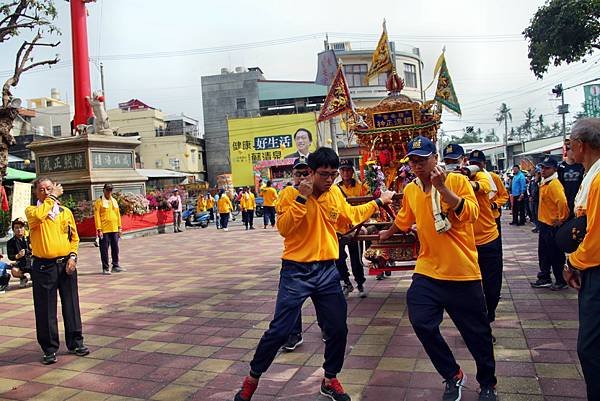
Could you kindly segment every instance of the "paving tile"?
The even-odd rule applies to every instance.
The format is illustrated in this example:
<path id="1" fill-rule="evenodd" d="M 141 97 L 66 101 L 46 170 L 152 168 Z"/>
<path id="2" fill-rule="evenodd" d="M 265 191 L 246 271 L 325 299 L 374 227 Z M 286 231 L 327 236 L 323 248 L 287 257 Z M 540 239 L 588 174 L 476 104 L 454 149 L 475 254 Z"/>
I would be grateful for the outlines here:
<path id="1" fill-rule="evenodd" d="M 279 279 L 281 240 L 274 230 L 246 232 L 234 221 L 229 233 L 218 232 L 213 228 L 124 240 L 121 249 L 123 262 L 128 268 L 127 274 L 107 276 L 98 275 L 98 250 L 89 244 L 81 244 L 79 286 L 86 342 L 93 351 L 87 358 L 78 358 L 59 351 L 59 363 L 48 367 L 39 364 L 40 352 L 35 339 L 35 326 L 30 290 L 12 292 L 0 302 L 0 390 L 10 386 L 0 399 L 133 401 L 154 400 L 222 401 L 231 399 L 247 372 L 258 341 L 268 327 L 274 312 L 274 300 Z M 493 330 L 498 341 L 495 347 L 499 392 L 503 401 L 572 401 L 585 399 L 584 387 L 576 352 L 577 322 L 577 294 L 570 290 L 558 293 L 530 288 L 529 283 L 537 273 L 537 256 L 530 248 L 537 238 L 527 230 L 505 225 L 504 247 L 505 263 L 502 297 Z M 413 332 L 406 310 L 406 292 L 411 282 L 409 273 L 393 273 L 391 278 L 381 281 L 368 277 L 366 286 L 370 294 L 365 300 L 352 295 L 348 299 L 348 322 L 349 331 L 346 359 L 340 378 L 354 401 L 417 400 L 441 400 L 442 381 Z M 253 401 L 325 401 L 317 394 L 321 379 L 324 349 L 312 302 L 307 301 L 302 312 L 305 344 L 293 353 L 279 354 L 271 368 L 264 374 Z M 445 316 L 442 326 L 442 334 L 471 381 L 462 400 L 476 401 L 475 362 L 449 317 Z M 178 266 L 178 275 L 155 269 L 165 259 Z M 189 243 L 200 243 L 212 252 L 200 253 L 189 247 Z"/>

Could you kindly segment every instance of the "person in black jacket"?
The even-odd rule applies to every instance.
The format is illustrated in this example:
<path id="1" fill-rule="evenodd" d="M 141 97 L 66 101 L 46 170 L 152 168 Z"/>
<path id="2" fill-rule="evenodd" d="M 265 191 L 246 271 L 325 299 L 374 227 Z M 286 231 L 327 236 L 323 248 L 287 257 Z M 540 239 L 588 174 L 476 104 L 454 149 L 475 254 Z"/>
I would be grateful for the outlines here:
<path id="1" fill-rule="evenodd" d="M 25 220 L 18 218 L 12 221 L 12 228 L 14 235 L 7 243 L 7 253 L 9 259 L 16 262 L 16 266 L 12 268 L 12 276 L 20 278 L 20 287 L 25 288 L 29 279 L 27 275 L 31 276 L 31 247 L 29 238 L 25 234 Z"/>

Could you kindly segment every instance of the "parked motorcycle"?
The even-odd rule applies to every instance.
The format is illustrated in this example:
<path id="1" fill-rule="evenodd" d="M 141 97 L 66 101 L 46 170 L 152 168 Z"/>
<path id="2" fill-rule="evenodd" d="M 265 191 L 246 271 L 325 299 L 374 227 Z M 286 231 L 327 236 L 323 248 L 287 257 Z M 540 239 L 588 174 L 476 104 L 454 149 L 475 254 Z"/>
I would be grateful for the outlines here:
<path id="1" fill-rule="evenodd" d="M 260 217 L 264 216 L 263 215 L 263 202 L 264 202 L 262 197 L 256 197 L 256 199 L 255 216 Z"/>
<path id="2" fill-rule="evenodd" d="M 200 226 L 201 228 L 205 228 L 209 225 L 209 221 L 210 215 L 208 211 L 204 212 L 196 213 L 195 206 L 190 206 L 182 212 L 182 218 L 185 222 L 186 227 L 191 227 Z"/>

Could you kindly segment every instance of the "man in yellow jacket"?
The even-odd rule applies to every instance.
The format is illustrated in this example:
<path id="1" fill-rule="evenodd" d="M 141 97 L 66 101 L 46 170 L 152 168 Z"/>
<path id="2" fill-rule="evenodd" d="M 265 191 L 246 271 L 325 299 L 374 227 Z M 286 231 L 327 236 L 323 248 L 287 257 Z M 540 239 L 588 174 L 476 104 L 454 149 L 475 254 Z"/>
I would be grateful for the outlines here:
<path id="1" fill-rule="evenodd" d="M 215 202 L 214 199 L 210 193 L 207 193 L 206 196 L 206 208 L 209 212 L 210 216 L 210 220 L 213 221 L 215 220 L 214 211 Z"/>
<path id="2" fill-rule="evenodd" d="M 242 210 L 242 220 L 245 226 L 246 230 L 254 230 L 253 224 L 254 212 L 256 207 L 256 203 L 254 194 L 250 191 L 249 187 L 244 187 L 240 202 L 240 206 Z"/>
<path id="3" fill-rule="evenodd" d="M 600 237 L 600 119 L 596 118 L 579 119 L 573 126 L 569 146 L 575 162 L 583 164 L 585 171 L 585 175 L 574 201 L 574 208 L 577 218 L 575 222 L 585 223 L 583 227 L 584 236 L 574 252 L 570 253 L 562 275 L 570 286 L 579 291 L 579 329 L 577 345 L 577 350 L 586 384 L 588 400 L 600 400 Z"/>
<path id="4" fill-rule="evenodd" d="M 265 187 L 261 189 L 261 194 L 263 198 L 263 215 L 264 229 L 266 229 L 270 221 L 271 227 L 275 227 L 276 217 L 275 207 L 277 200 L 278 195 L 276 189 L 272 187 L 272 181 L 268 180 Z"/>
<path id="5" fill-rule="evenodd" d="M 220 222 L 220 226 L 224 231 L 228 231 L 228 223 L 231 211 L 233 210 L 233 206 L 230 199 L 223 189 L 221 189 L 219 194 L 219 198 L 217 204 L 219 214 Z"/>
<path id="6" fill-rule="evenodd" d="M 206 211 L 207 204 L 206 199 L 203 194 L 199 194 L 197 199 L 196 206 L 196 213 L 200 213 Z"/>
<path id="7" fill-rule="evenodd" d="M 537 281 L 530 284 L 534 288 L 549 288 L 553 290 L 560 290 L 566 288 L 567 284 L 563 278 L 562 271 L 566 259 L 563 251 L 559 249 L 555 239 L 558 229 L 567 219 L 569 215 L 568 203 L 563 187 L 558 178 L 557 172 L 558 162 L 551 156 L 546 156 L 541 163 L 542 180 L 540 184 L 538 217 L 539 225 L 538 257 L 540 271 L 537 276 Z M 551 270 L 555 278 L 555 284 L 552 283 Z"/>
<path id="8" fill-rule="evenodd" d="M 391 202 L 394 193 L 386 190 L 378 200 L 357 206 L 350 206 L 341 193 L 340 188 L 333 183 L 338 174 L 339 158 L 331 148 L 320 148 L 308 156 L 309 175 L 302 180 L 298 187 L 286 191 L 286 197 L 279 199 L 277 206 L 280 211 L 277 227 L 284 240 L 284 247 L 278 294 L 276 301 L 274 318 L 260 340 L 250 366 L 250 374 L 243 380 L 242 388 L 235 396 L 234 401 L 250 401 L 257 387 L 259 378 L 269 367 L 293 330 L 305 300 L 310 296 L 320 318 L 326 339 L 323 365 L 325 376 L 321 383 L 320 393 L 335 401 L 351 401 L 336 377 L 341 370 L 344 359 L 348 329 L 346 324 L 347 306 L 334 261 L 339 254 L 336 226 L 338 219 L 348 219 L 356 224 L 367 219 L 378 209 L 378 205 Z"/>
<path id="9" fill-rule="evenodd" d="M 447 174 L 437 163 L 436 146 L 426 137 L 418 136 L 409 142 L 408 149 L 409 165 L 417 178 L 404 188 L 402 206 L 391 228 L 380 233 L 380 239 L 386 240 L 399 231 L 408 231 L 415 223 L 418 228 L 420 249 L 410 287 L 407 293 L 407 304 L 411 325 L 438 373 L 443 377 L 445 385 L 443 400 L 460 400 L 465 379 L 465 375 L 440 332 L 440 325 L 446 311 L 459 331 L 477 366 L 477 380 L 481 387 L 479 401 L 497 401 L 495 367 L 491 328 L 486 311 L 485 297 L 483 292 L 473 225 L 479 216 L 479 206 L 472 186 L 464 175 L 456 173 Z"/>
<path id="10" fill-rule="evenodd" d="M 110 183 L 106 183 L 103 188 L 103 195 L 94 202 L 93 208 L 95 225 L 98 237 L 103 274 L 111 274 L 108 254 L 109 246 L 111 250 L 112 268 L 112 272 L 118 273 L 125 270 L 119 266 L 119 242 L 122 232 L 122 225 L 120 211 L 116 199 L 112 197 L 113 187 Z"/>
<path id="11" fill-rule="evenodd" d="M 25 211 L 29 226 L 33 260 L 31 272 L 33 283 L 33 294 L 37 339 L 43 351 L 42 364 L 52 364 L 57 362 L 56 353 L 59 348 L 59 338 L 57 312 L 57 290 L 61 299 L 66 344 L 69 352 L 78 356 L 84 356 L 90 353 L 84 344 L 79 303 L 77 276 L 77 256 L 79 241 L 76 225 L 71 211 L 60 204 L 58 199 L 63 193 L 62 185 L 53 183 L 49 178 L 41 177 L 36 180 L 34 187 L 38 201 L 36 206 L 28 206 Z"/>

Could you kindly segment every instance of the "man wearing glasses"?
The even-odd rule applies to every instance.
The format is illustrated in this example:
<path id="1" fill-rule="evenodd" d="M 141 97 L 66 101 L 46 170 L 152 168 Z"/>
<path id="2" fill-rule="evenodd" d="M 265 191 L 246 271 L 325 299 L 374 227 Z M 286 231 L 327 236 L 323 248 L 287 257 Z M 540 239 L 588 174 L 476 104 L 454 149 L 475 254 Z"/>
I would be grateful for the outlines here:
<path id="1" fill-rule="evenodd" d="M 369 218 L 379 207 L 392 201 L 393 192 L 385 191 L 380 198 L 363 205 L 352 206 L 347 203 L 338 186 L 332 185 L 338 174 L 339 158 L 331 148 L 320 148 L 309 156 L 307 160 L 309 175 L 301 178 L 298 187 L 291 187 L 278 203 L 279 213 L 277 224 L 280 234 L 285 238 L 279 287 L 275 308 L 275 313 L 268 330 L 263 334 L 250 365 L 250 374 L 244 379 L 241 390 L 235 395 L 234 401 L 250 401 L 257 387 L 259 378 L 268 368 L 296 325 L 304 302 L 308 297 L 312 299 L 326 339 L 323 365 L 325 376 L 321 383 L 320 393 L 335 401 L 351 401 L 336 377 L 343 365 L 347 336 L 347 303 L 340 284 L 340 278 L 335 264 L 339 251 L 339 247 L 336 230 L 341 221 L 357 224 Z"/>
<path id="2" fill-rule="evenodd" d="M 467 177 L 461 174 L 448 174 L 437 164 L 438 158 L 435 146 L 428 138 L 419 136 L 409 142 L 408 149 L 409 164 L 417 178 L 405 187 L 401 208 L 391 228 L 380 233 L 380 240 L 387 240 L 396 232 L 407 231 L 416 223 L 419 236 L 420 247 L 412 282 L 407 294 L 407 304 L 411 325 L 437 371 L 444 378 L 445 386 L 443 400 L 460 400 L 465 376 L 440 332 L 444 311 L 450 316 L 475 360 L 477 367 L 477 379 L 481 388 L 478 401 L 497 401 L 496 388 L 495 363 L 490 324 L 488 320 L 477 257 L 473 225 L 479 216 L 479 206 L 472 187 Z"/>

